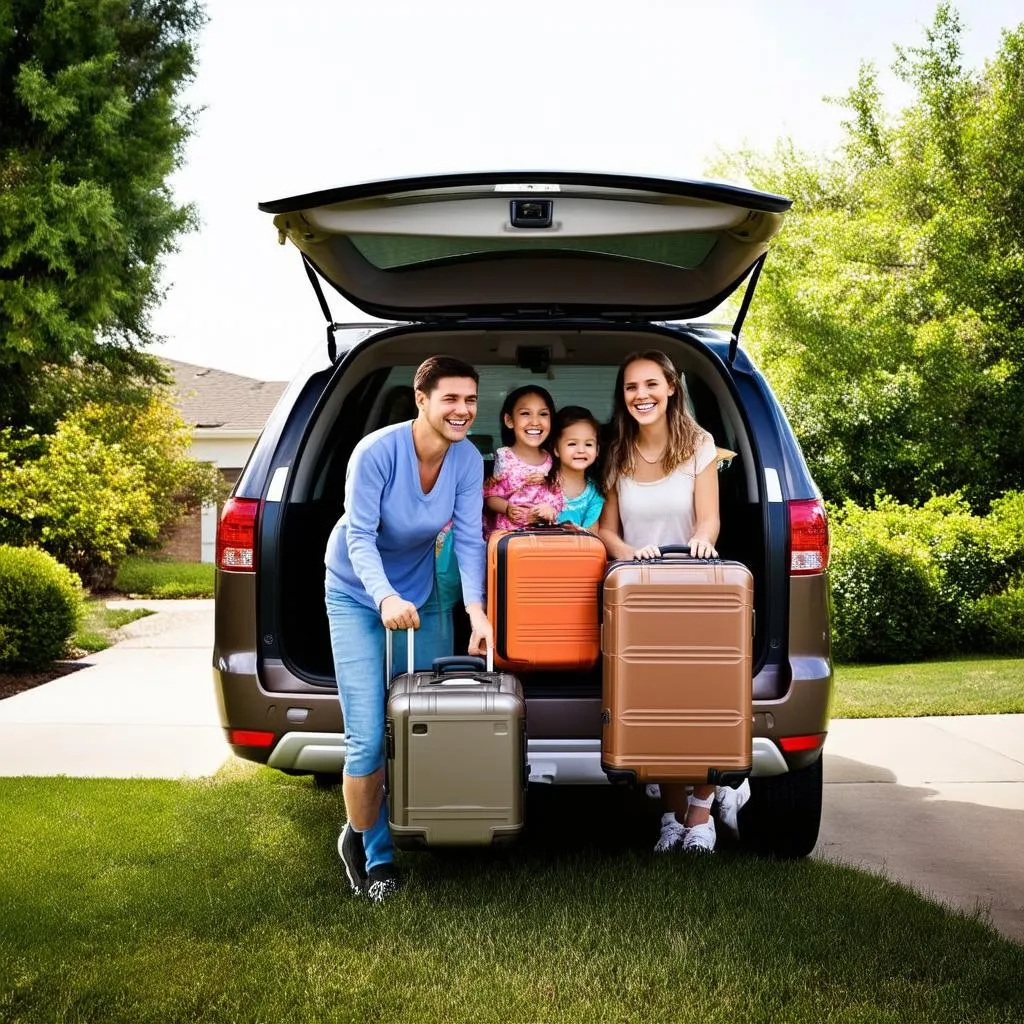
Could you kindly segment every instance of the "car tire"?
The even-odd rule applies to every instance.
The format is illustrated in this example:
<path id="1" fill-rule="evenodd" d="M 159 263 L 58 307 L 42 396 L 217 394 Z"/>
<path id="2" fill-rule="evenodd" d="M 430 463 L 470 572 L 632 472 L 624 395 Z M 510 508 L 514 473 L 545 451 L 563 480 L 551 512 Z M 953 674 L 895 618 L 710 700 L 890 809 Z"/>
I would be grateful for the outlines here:
<path id="1" fill-rule="evenodd" d="M 822 758 L 820 757 L 807 767 L 776 776 L 751 778 L 751 798 L 739 813 L 739 832 L 741 845 L 759 856 L 781 859 L 796 859 L 808 856 L 815 847 L 819 833 L 823 790 Z"/>
<path id="2" fill-rule="evenodd" d="M 313 774 L 314 785 L 317 789 L 327 791 L 335 789 L 341 784 L 342 778 L 340 774 L 327 772 L 317 772 Z"/>

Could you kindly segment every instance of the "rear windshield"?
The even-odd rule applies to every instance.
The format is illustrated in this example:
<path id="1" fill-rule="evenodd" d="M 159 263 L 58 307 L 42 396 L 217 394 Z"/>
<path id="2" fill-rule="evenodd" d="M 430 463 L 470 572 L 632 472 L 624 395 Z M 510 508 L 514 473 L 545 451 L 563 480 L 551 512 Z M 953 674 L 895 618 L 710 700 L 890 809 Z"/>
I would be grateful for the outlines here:
<path id="1" fill-rule="evenodd" d="M 601 424 L 610 420 L 617 366 L 555 365 L 545 374 L 537 374 L 526 368 L 503 366 L 476 366 L 479 376 L 477 417 L 470 431 L 470 439 L 486 458 L 492 457 L 497 447 L 501 446 L 500 427 L 500 411 L 506 395 L 523 384 L 536 384 L 542 386 L 552 394 L 558 408 L 569 405 L 580 405 L 588 409 Z M 366 427 L 366 432 L 416 416 L 412 385 L 416 366 L 392 366 Z"/>
<path id="2" fill-rule="evenodd" d="M 715 244 L 716 234 L 704 232 L 681 232 L 673 234 L 565 238 L 516 235 L 508 238 L 468 238 L 423 236 L 354 234 L 349 237 L 362 256 L 378 269 L 389 270 L 464 258 L 515 253 L 584 253 L 592 255 L 636 260 L 690 270 L 702 264 Z"/>

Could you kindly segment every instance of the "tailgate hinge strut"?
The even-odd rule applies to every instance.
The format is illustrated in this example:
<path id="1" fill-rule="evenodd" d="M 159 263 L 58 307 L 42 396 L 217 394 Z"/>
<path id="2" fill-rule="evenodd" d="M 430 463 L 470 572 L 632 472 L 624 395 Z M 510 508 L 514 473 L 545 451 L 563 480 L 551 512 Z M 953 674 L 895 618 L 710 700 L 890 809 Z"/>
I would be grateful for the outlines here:
<path id="1" fill-rule="evenodd" d="M 307 275 L 314 290 L 324 316 L 327 322 L 327 349 L 330 362 L 333 366 L 336 360 L 337 350 L 335 332 L 341 325 L 334 321 L 314 267 L 306 255 L 302 253 L 302 258 Z"/>
<path id="2" fill-rule="evenodd" d="M 767 254 L 765 251 L 755 262 L 752 267 L 742 301 L 736 319 L 732 328 L 729 349 L 728 361 L 730 365 L 734 362 L 738 348 L 739 336 L 757 284 Z"/>

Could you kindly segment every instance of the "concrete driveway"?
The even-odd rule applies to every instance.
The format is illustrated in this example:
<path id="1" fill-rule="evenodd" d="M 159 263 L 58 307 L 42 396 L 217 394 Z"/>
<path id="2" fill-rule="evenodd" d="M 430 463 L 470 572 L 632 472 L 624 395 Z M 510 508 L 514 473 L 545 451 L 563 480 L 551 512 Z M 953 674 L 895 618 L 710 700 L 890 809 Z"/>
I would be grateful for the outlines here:
<path id="1" fill-rule="evenodd" d="M 878 872 L 967 912 L 981 907 L 1003 934 L 1024 943 L 1024 716 L 982 716 L 953 718 L 834 720 L 826 747 L 824 815 L 816 857 Z M 126 626 L 126 639 L 115 647 L 86 659 L 82 670 L 0 702 L 0 775 L 47 775 L 181 778 L 213 774 L 230 755 L 218 722 L 210 669 L 213 622 L 213 601 L 141 601 L 159 613 Z"/>
<path id="2" fill-rule="evenodd" d="M 186 601 L 118 601 L 111 604 L 152 608 L 158 613 L 124 626 L 125 639 L 115 646 L 84 659 L 80 670 L 0 702 L 0 775 L 173 778 L 212 775 L 230 755 L 219 724 L 211 676 L 211 654 L 213 639 L 213 600 Z"/>

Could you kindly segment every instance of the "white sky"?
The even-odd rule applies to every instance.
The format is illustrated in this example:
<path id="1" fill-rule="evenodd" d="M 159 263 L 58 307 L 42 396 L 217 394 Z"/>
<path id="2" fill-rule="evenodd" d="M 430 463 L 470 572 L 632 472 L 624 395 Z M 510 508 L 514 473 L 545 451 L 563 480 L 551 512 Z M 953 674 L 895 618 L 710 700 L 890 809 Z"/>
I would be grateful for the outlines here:
<path id="1" fill-rule="evenodd" d="M 270 216 L 257 211 L 257 202 L 367 180 L 428 172 L 533 168 L 631 172 L 700 178 L 717 153 L 746 144 L 765 150 L 787 134 L 806 150 L 828 151 L 836 144 L 843 112 L 821 98 L 845 94 L 855 81 L 860 60 L 874 60 L 891 107 L 906 99 L 889 72 L 895 44 L 919 46 L 937 0 L 869 0 L 832 4 L 818 0 L 552 0 L 499 4 L 482 0 L 332 0 L 206 0 L 209 22 L 201 38 L 198 77 L 186 100 L 205 107 L 174 187 L 179 200 L 196 202 L 203 224 L 165 264 L 166 299 L 153 320 L 154 329 L 167 339 L 158 354 L 265 379 L 288 379 L 324 339 L 324 321 L 294 246 L 279 247 Z M 1024 20 L 1021 0 L 960 0 L 966 66 L 977 68 L 995 54 L 1002 30 Z M 371 319 L 328 288 L 329 301 L 337 321 Z"/>

